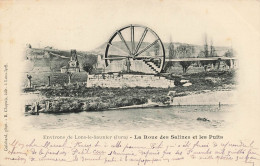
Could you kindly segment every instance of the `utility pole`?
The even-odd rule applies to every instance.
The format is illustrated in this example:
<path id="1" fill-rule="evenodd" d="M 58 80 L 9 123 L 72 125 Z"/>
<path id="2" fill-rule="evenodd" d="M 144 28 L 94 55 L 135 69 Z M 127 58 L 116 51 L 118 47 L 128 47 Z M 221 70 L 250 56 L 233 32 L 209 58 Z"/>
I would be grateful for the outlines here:
<path id="1" fill-rule="evenodd" d="M 31 82 L 32 76 L 27 74 L 28 84 L 29 88 L 33 87 L 32 86 Z"/>
<path id="2" fill-rule="evenodd" d="M 127 73 L 130 73 L 130 69 L 131 63 L 129 58 L 127 58 L 126 61 Z"/>
<path id="3" fill-rule="evenodd" d="M 69 80 L 68 84 L 71 84 L 71 80 L 72 74 L 71 72 L 67 72 L 67 73 Z"/>
<path id="4" fill-rule="evenodd" d="M 50 80 L 50 76 L 48 76 L 48 86 L 50 86 L 51 85 Z"/>

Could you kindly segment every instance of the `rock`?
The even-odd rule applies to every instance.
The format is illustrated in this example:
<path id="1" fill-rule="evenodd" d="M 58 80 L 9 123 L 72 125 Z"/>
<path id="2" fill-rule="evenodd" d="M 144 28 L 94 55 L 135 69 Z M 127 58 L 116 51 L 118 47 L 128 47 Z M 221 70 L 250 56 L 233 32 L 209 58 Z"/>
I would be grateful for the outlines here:
<path id="1" fill-rule="evenodd" d="M 169 91 L 167 95 L 168 96 L 175 97 L 176 93 L 176 91 Z"/>
<path id="2" fill-rule="evenodd" d="M 214 84 L 221 83 L 221 79 L 219 78 L 210 77 L 206 77 L 205 80 L 206 82 L 210 84 Z"/>
<path id="3" fill-rule="evenodd" d="M 205 118 L 202 118 L 198 117 L 197 120 L 200 121 L 210 122 L 211 121 Z"/>
<path id="4" fill-rule="evenodd" d="M 182 85 L 185 86 L 191 86 L 193 84 L 189 82 L 186 83 Z"/>

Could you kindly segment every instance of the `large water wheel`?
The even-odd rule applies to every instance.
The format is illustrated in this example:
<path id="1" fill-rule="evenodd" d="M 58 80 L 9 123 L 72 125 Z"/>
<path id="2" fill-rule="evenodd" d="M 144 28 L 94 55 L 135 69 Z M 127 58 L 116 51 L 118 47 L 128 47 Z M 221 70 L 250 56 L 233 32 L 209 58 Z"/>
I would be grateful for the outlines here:
<path id="1" fill-rule="evenodd" d="M 161 72 L 164 66 L 165 60 L 165 52 L 163 44 L 161 40 L 157 34 L 151 29 L 145 26 L 139 25 L 135 25 L 131 24 L 120 29 L 113 33 L 108 42 L 106 46 L 105 55 L 105 61 L 106 67 L 116 61 L 124 61 L 125 66 L 127 66 L 127 72 L 132 72 L 131 68 L 134 66 L 133 63 L 138 62 L 135 66 L 140 66 L 136 67 L 134 71 L 139 72 L 150 73 L 147 71 L 142 71 L 149 69 L 151 73 L 157 74 Z"/>

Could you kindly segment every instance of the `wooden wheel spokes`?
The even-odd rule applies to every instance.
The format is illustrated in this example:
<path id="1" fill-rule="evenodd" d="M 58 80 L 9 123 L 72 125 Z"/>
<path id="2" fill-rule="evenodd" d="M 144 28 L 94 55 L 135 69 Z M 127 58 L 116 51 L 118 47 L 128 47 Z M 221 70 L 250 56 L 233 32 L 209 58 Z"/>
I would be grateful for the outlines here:
<path id="1" fill-rule="evenodd" d="M 122 42 L 123 42 L 129 53 L 127 53 L 131 56 L 137 56 L 141 54 L 146 51 L 153 46 L 160 40 L 158 39 L 157 38 L 154 42 L 147 46 L 143 49 L 140 52 L 139 50 L 142 44 L 144 39 L 145 39 L 147 32 L 150 31 L 146 27 L 138 43 L 137 47 L 135 47 L 135 43 L 134 38 L 135 40 L 134 31 L 134 26 L 131 25 L 130 27 L 131 31 L 131 50 L 129 47 L 126 41 L 125 40 L 125 39 L 120 31 L 117 31 L 117 34 L 120 38 Z M 124 53 L 127 54 L 125 51 L 117 47 L 110 43 L 107 43 L 110 45 Z"/>
<path id="2" fill-rule="evenodd" d="M 112 45 L 114 44 L 109 43 L 107 44 L 113 47 L 123 53 L 124 55 L 129 56 L 129 54 L 120 48 L 117 48 L 119 47 Z"/>
<path id="3" fill-rule="evenodd" d="M 158 35 L 154 31 L 147 27 L 139 25 L 133 25 L 131 24 L 120 29 L 115 32 L 109 40 L 106 49 L 105 54 L 105 58 L 106 66 L 114 60 L 122 60 L 127 59 L 140 60 L 142 61 L 157 73 L 161 72 L 164 64 L 165 58 L 165 53 L 163 45 Z M 140 40 L 135 41 L 137 37 Z M 152 47 L 155 50 L 151 50 Z M 137 64 L 141 62 L 139 61 Z"/>
<path id="4" fill-rule="evenodd" d="M 138 60 L 141 59 L 139 60 L 144 59 L 160 59 L 164 57 L 165 56 L 140 56 L 133 58 Z"/>
<path id="5" fill-rule="evenodd" d="M 122 60 L 127 58 L 125 57 L 112 57 L 108 58 L 103 58 L 106 60 Z"/>
<path id="6" fill-rule="evenodd" d="M 129 58 L 129 56 L 127 55 L 120 55 L 114 54 L 110 54 L 110 57 L 120 57 Z"/>
<path id="7" fill-rule="evenodd" d="M 146 27 L 141 37 L 140 41 L 139 41 L 137 46 L 134 52 L 135 53 L 138 51 L 146 35 L 148 31 L 148 27 L 147 29 Z"/>
<path id="8" fill-rule="evenodd" d="M 132 52 L 130 53 L 134 54 L 135 50 L 135 46 L 134 33 L 134 28 L 131 24 L 131 40 L 132 48 Z"/>
<path id="9" fill-rule="evenodd" d="M 159 40 L 158 38 L 157 40 L 156 40 L 151 44 L 147 46 L 142 50 L 139 52 L 134 55 L 137 56 L 141 54 L 156 44 Z"/>
<path id="10" fill-rule="evenodd" d="M 125 45 L 128 50 L 130 55 L 132 54 L 131 51 L 126 42 L 120 31 L 117 31 L 117 33 L 122 41 L 123 41 Z"/>

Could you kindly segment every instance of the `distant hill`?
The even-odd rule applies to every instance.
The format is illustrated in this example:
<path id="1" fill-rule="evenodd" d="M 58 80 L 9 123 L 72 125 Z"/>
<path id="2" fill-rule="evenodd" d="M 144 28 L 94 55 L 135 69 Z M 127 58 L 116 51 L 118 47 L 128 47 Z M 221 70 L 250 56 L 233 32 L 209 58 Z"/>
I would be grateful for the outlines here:
<path id="1" fill-rule="evenodd" d="M 194 52 L 193 57 L 197 57 L 200 51 L 203 51 L 204 47 L 203 45 L 196 45 L 184 43 L 174 42 L 173 43 L 175 50 L 178 46 L 182 45 L 186 45 L 193 46 L 195 49 L 195 54 Z M 91 52 L 96 54 L 100 54 L 104 55 L 105 53 L 105 51 L 107 44 L 105 43 L 93 50 L 91 50 Z M 215 47 L 216 52 L 218 56 L 223 56 L 225 52 L 230 48 L 227 47 Z M 119 41 L 115 41 L 117 42 L 113 42 L 112 44 L 121 49 L 125 51 L 126 52 L 128 52 L 126 47 L 124 43 Z M 169 53 L 169 47 L 170 43 L 163 43 L 165 50 L 166 58 L 168 57 Z M 122 52 L 112 47 L 110 47 L 112 53 L 115 54 L 119 54 Z M 145 47 L 151 43 L 145 42 L 143 42 L 140 49 L 141 49 Z M 131 43 L 129 42 L 127 42 L 128 46 L 131 46 Z M 136 44 L 137 46 L 137 43 Z M 152 48 L 151 49 L 152 51 Z"/>
<path id="2" fill-rule="evenodd" d="M 37 69 L 37 71 L 60 71 L 60 68 L 67 65 L 70 59 L 71 55 L 70 50 L 62 50 L 51 48 L 46 48 L 46 50 L 43 49 L 45 48 L 27 48 L 26 54 L 25 55 L 25 59 L 33 63 L 30 68 L 29 70 Z M 78 59 L 81 67 L 82 69 L 83 65 L 87 63 L 92 65 L 96 64 L 98 55 L 104 56 L 107 43 L 105 43 L 93 50 L 89 51 L 77 51 Z M 195 50 L 194 54 L 191 56 L 196 57 L 197 57 L 200 51 L 204 50 L 204 46 L 200 45 L 196 45 L 184 43 L 175 42 L 173 43 L 175 50 L 178 46 L 182 45 L 186 45 L 193 46 Z M 124 43 L 120 41 L 116 41 L 112 44 L 118 48 L 119 48 L 125 52 L 129 52 L 128 51 Z M 225 52 L 230 48 L 226 47 L 215 47 L 216 52 L 218 57 L 219 56 L 223 56 Z M 110 54 L 120 55 L 122 52 L 114 47 L 110 47 Z M 166 57 L 167 59 L 169 55 L 169 47 L 170 43 L 163 43 L 164 45 Z M 140 48 L 141 49 L 145 48 L 145 47 L 151 43 L 146 42 L 143 42 Z M 153 51 L 154 47 L 150 47 L 149 51 Z M 127 42 L 128 46 L 130 46 L 131 42 Z"/>
<path id="3" fill-rule="evenodd" d="M 45 50 L 41 48 L 27 48 L 26 53 L 24 59 L 32 63 L 31 67 L 25 69 L 28 71 L 33 71 L 37 69 L 38 72 L 53 71 L 60 71 L 60 68 L 67 65 L 70 60 L 71 54 L 69 50 L 68 51 L 55 49 L 47 49 Z M 97 54 L 89 52 L 83 51 L 79 51 L 78 50 L 77 55 L 79 62 L 80 67 L 82 68 L 84 64 L 88 63 L 94 65 L 97 61 Z"/>

